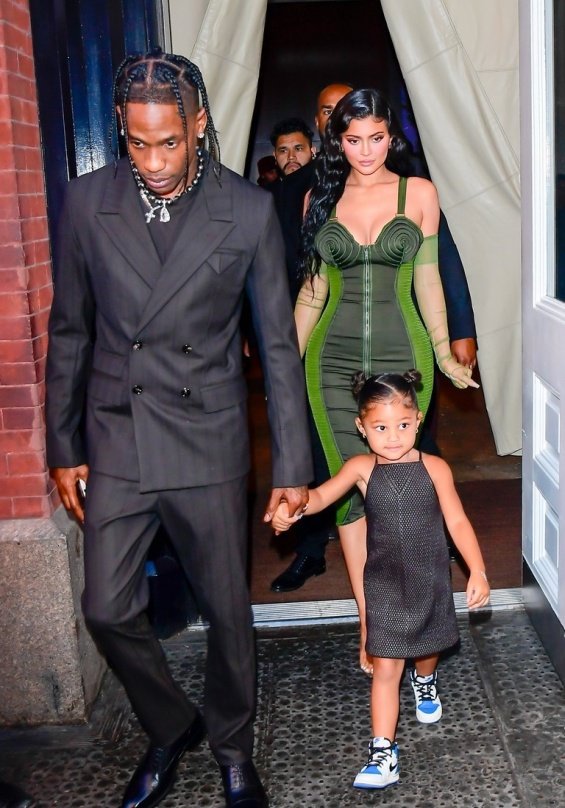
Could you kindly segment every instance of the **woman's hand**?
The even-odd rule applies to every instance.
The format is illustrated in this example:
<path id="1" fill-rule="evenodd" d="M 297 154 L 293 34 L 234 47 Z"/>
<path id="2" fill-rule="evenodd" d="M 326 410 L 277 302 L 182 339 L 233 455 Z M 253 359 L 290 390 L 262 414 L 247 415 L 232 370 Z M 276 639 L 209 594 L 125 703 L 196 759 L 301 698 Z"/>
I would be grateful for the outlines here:
<path id="1" fill-rule="evenodd" d="M 462 389 L 469 387 L 479 388 L 479 384 L 472 379 L 472 369 L 459 363 L 450 352 L 445 358 L 437 356 L 437 362 L 440 369 L 452 382 L 457 388 Z"/>

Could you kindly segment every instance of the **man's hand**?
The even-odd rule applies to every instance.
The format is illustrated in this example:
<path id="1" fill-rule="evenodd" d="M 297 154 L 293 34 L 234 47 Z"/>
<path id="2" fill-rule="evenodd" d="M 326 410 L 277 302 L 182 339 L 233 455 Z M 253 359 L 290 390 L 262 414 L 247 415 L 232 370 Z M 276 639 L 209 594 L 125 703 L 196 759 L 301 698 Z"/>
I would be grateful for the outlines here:
<path id="1" fill-rule="evenodd" d="M 286 502 L 288 507 L 288 516 L 301 515 L 307 505 L 309 497 L 307 486 L 298 486 L 300 487 L 273 488 L 271 494 L 264 517 L 264 522 L 270 522 L 277 508 L 282 501 Z"/>
<path id="2" fill-rule="evenodd" d="M 462 338 L 464 339 L 453 340 L 450 344 L 452 356 L 454 356 L 458 363 L 473 370 L 476 366 L 477 362 L 477 349 L 476 340 L 473 338 Z"/>
<path id="3" fill-rule="evenodd" d="M 84 464 L 77 467 L 59 467 L 51 469 L 51 474 L 56 484 L 62 502 L 65 508 L 74 514 L 81 524 L 84 522 L 84 517 L 83 502 L 78 490 L 78 481 L 83 480 L 86 484 L 89 474 L 89 469 L 88 465 Z"/>

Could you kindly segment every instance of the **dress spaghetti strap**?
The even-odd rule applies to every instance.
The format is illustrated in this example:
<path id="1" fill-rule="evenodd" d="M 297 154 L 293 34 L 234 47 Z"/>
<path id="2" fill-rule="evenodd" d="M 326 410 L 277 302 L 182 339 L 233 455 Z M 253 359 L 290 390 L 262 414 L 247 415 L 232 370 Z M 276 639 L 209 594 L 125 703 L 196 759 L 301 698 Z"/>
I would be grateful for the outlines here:
<path id="1" fill-rule="evenodd" d="M 406 196 L 407 186 L 408 177 L 400 177 L 399 182 L 398 190 L 398 194 L 397 215 L 404 215 L 405 209 Z"/>

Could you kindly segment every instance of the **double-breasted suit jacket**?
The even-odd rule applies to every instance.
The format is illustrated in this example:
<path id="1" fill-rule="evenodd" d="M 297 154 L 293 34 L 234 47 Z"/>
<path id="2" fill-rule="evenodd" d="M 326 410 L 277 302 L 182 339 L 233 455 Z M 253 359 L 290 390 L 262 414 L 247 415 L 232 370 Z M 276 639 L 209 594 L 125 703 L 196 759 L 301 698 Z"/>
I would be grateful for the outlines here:
<path id="1" fill-rule="evenodd" d="M 51 467 L 72 467 L 87 462 L 94 471 L 128 480 L 139 480 L 141 493 L 224 482 L 245 474 L 249 467 L 245 380 L 242 371 L 242 347 L 239 327 L 244 291 L 249 295 L 262 356 L 273 448 L 273 486 L 303 485 L 312 478 L 303 378 L 288 293 L 282 239 L 271 196 L 223 167 L 219 183 L 210 166 L 197 189 L 183 228 L 165 263 L 161 264 L 143 215 L 139 194 L 127 158 L 70 182 L 62 216 L 55 265 L 55 298 L 51 315 L 47 378 L 47 458 Z"/>

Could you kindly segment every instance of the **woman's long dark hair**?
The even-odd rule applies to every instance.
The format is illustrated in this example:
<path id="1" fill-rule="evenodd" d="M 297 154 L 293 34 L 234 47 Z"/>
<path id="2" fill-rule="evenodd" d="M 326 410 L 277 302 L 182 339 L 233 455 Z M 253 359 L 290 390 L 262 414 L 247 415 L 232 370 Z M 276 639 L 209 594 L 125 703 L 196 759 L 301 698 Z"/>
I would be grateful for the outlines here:
<path id="1" fill-rule="evenodd" d="M 348 128 L 352 120 L 359 120 L 369 117 L 385 122 L 391 137 L 391 145 L 385 163 L 386 168 L 402 176 L 409 176 L 413 171 L 410 159 L 411 149 L 385 96 L 378 90 L 370 88 L 354 90 L 346 94 L 336 105 L 327 123 L 321 151 L 315 162 L 315 177 L 302 229 L 302 240 L 299 263 L 299 272 L 302 278 L 311 278 L 319 272 L 321 260 L 315 248 L 314 239 L 319 229 L 328 219 L 334 207 L 342 196 L 351 167 L 341 147 L 341 136 Z"/>

